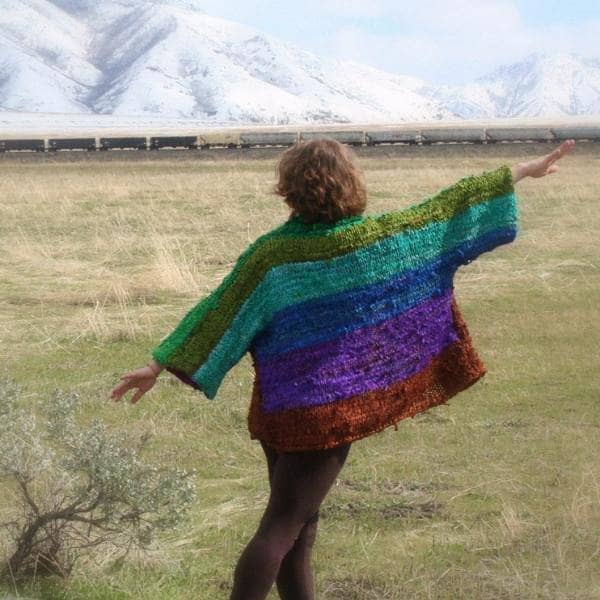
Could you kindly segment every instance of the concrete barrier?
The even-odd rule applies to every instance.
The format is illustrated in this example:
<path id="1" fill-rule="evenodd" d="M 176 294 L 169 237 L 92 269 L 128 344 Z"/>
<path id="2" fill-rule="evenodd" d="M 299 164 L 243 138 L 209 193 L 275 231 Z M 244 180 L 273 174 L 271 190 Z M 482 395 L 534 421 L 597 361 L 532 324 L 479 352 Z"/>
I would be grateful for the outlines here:
<path id="1" fill-rule="evenodd" d="M 237 148 L 240 144 L 240 132 L 231 132 L 224 130 L 220 130 L 222 131 L 208 132 L 203 133 L 198 136 L 198 143 L 201 148 L 222 147 Z"/>
<path id="2" fill-rule="evenodd" d="M 0 152 L 15 151 L 32 151 L 41 152 L 45 151 L 45 139 L 9 139 L 7 140 L 0 140 Z"/>
<path id="3" fill-rule="evenodd" d="M 157 150 L 163 148 L 183 148 L 194 149 L 198 147 L 198 136 L 152 136 L 150 139 L 150 144 L 149 148 L 152 150 Z"/>
<path id="4" fill-rule="evenodd" d="M 92 137 L 87 138 L 52 138 L 48 140 L 48 149 L 52 151 L 65 150 L 83 150 L 92 151 L 96 150 L 96 138 Z"/>
<path id="5" fill-rule="evenodd" d="M 119 149 L 147 149 L 147 137 L 101 137 L 99 140 L 99 150 L 107 150 L 116 148 Z"/>
<path id="6" fill-rule="evenodd" d="M 362 145 L 365 141 L 365 135 L 363 130 L 351 130 L 329 131 L 300 131 L 300 137 L 301 141 L 306 141 L 319 138 L 330 138 L 342 143 L 352 145 Z"/>
<path id="7" fill-rule="evenodd" d="M 199 132 L 184 130 L 185 135 L 139 135 L 118 135 L 97 137 L 59 137 L 19 138 L 12 136 L 0 140 L 0 152 L 18 151 L 71 150 L 106 150 L 112 148 L 160 149 L 165 148 L 237 148 L 279 146 L 289 146 L 297 142 L 327 137 L 348 145 L 409 144 L 460 143 L 545 142 L 570 139 L 600 142 L 600 117 L 598 121 L 590 120 L 576 123 L 560 122 L 547 122 L 538 124 L 529 120 L 508 123 L 476 122 L 461 124 L 400 124 L 387 126 L 341 125 L 337 128 L 313 126 L 309 127 L 270 127 L 209 129 Z"/>
<path id="8" fill-rule="evenodd" d="M 242 132 L 239 136 L 239 143 L 241 147 L 262 146 L 290 146 L 297 142 L 299 135 L 297 131 L 271 132 Z"/>
<path id="9" fill-rule="evenodd" d="M 583 139 L 600 141 L 600 116 L 599 119 L 599 124 L 595 126 L 594 125 L 584 126 L 564 126 L 552 127 L 551 130 L 556 140 L 575 139 Z"/>
<path id="10" fill-rule="evenodd" d="M 488 127 L 485 129 L 487 142 L 520 141 L 536 141 L 538 142 L 551 141 L 555 139 L 550 128 L 546 127 Z"/>
<path id="11" fill-rule="evenodd" d="M 469 128 L 461 127 L 441 127 L 439 128 L 423 128 L 420 132 L 420 141 L 423 143 L 438 143 L 461 142 L 466 142 L 481 143 L 487 140 L 484 127 Z"/>
<path id="12" fill-rule="evenodd" d="M 398 143 L 417 143 L 420 139 L 420 133 L 419 129 L 383 129 L 379 130 L 367 130 L 365 134 L 367 145 Z"/>

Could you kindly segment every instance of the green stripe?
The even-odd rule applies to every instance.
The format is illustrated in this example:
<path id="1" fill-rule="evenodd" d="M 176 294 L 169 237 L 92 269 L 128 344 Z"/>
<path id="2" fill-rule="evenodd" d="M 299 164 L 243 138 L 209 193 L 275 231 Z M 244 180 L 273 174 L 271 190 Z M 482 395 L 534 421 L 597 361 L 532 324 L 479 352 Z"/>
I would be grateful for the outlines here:
<path id="1" fill-rule="evenodd" d="M 171 361 L 180 363 L 186 353 L 204 360 L 234 319 L 239 309 L 269 269 L 285 263 L 320 260 L 335 257 L 371 244 L 381 239 L 407 230 L 420 228 L 434 222 L 445 221 L 474 205 L 514 190 L 510 167 L 503 165 L 496 170 L 465 177 L 422 202 L 406 209 L 367 217 L 353 217 L 339 221 L 334 225 L 325 224 L 305 225 L 296 220 L 289 221 L 257 239 L 239 258 L 233 269 L 223 280 L 217 289 L 190 310 L 171 334 L 161 341 L 151 354 L 158 362 L 167 366 Z"/>

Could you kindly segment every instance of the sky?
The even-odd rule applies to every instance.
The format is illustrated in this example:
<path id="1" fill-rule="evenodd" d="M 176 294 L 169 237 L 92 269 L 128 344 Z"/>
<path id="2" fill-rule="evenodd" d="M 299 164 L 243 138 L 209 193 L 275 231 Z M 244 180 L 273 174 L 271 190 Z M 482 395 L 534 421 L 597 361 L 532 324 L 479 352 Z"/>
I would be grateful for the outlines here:
<path id="1" fill-rule="evenodd" d="M 436 84 L 463 84 L 485 74 L 502 65 L 516 62 L 535 52 L 551 53 L 570 52 L 600 60 L 600 0 L 296 0 L 195 0 L 195 4 L 209 14 L 247 24 L 318 55 L 361 62 L 389 72 L 417 77 Z"/>

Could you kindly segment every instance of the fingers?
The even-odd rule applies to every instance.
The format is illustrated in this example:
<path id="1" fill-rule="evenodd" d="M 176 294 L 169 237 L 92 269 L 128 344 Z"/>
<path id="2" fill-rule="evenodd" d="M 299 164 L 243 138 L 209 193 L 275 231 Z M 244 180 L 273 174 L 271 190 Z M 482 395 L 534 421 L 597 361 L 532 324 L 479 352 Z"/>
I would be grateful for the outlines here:
<path id="1" fill-rule="evenodd" d="M 132 397 L 130 401 L 131 401 L 132 404 L 138 403 L 136 402 L 140 399 L 144 392 L 143 391 L 138 389 Z"/>
<path id="2" fill-rule="evenodd" d="M 558 148 L 546 155 L 544 162 L 546 166 L 548 166 L 552 164 L 561 157 L 561 152 L 559 148 Z"/>
<path id="3" fill-rule="evenodd" d="M 134 404 L 138 401 L 147 390 L 148 388 L 141 383 L 136 383 L 132 380 L 127 379 L 116 386 L 112 391 L 109 398 L 116 402 L 120 400 L 126 392 L 133 388 L 137 388 L 137 390 L 134 394 L 131 399 L 131 403 Z M 138 386 L 142 385 L 142 387 Z"/>
<path id="4" fill-rule="evenodd" d="M 116 402 L 121 400 L 123 396 L 133 386 L 129 386 L 123 389 L 119 389 L 115 388 L 111 394 L 110 398 Z M 138 389 L 132 397 L 131 399 L 131 403 L 134 404 L 140 399 L 144 392 L 142 390 Z"/>
<path id="5" fill-rule="evenodd" d="M 575 145 L 575 140 L 570 139 L 565 141 L 552 152 L 547 156 L 547 160 L 548 164 L 551 164 L 563 156 L 567 153 L 572 150 Z"/>
<path id="6" fill-rule="evenodd" d="M 575 145 L 575 140 L 571 139 L 570 139 L 561 143 L 556 150 L 558 152 L 561 154 L 564 154 L 572 149 Z"/>
<path id="7" fill-rule="evenodd" d="M 130 381 L 126 380 L 124 382 L 119 384 L 112 390 L 110 398 L 116 401 L 120 400 L 124 393 L 125 393 L 134 386 Z"/>
<path id="8" fill-rule="evenodd" d="M 569 139 L 564 142 L 560 145 L 566 149 L 566 151 L 570 151 L 574 146 L 575 148 L 576 143 L 574 139 Z"/>
<path id="9" fill-rule="evenodd" d="M 120 400 L 124 393 L 127 391 L 128 387 L 118 386 L 112 390 L 110 397 L 112 400 L 116 401 Z"/>

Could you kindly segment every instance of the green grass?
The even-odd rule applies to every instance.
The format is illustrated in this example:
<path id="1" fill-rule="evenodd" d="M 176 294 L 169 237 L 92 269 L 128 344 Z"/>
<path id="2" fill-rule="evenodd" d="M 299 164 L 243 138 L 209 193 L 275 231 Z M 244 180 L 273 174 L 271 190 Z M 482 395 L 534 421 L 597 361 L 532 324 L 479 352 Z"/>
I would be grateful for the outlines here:
<path id="1" fill-rule="evenodd" d="M 455 292 L 475 344 L 489 371 L 479 383 L 441 406 L 353 444 L 346 464 L 324 504 L 313 558 L 319 599 L 600 599 L 600 426 L 599 311 L 598 193 L 600 156 L 596 146 L 581 144 L 562 163 L 558 175 L 518 183 L 522 227 L 515 242 L 486 254 L 457 273 Z M 274 181 L 275 156 L 259 159 L 51 162 L 0 161 L 0 244 L 2 370 L 22 384 L 33 399 L 57 387 L 82 391 L 86 416 L 100 415 L 110 423 L 155 434 L 150 449 L 157 460 L 197 468 L 198 499 L 187 528 L 164 537 L 155 551 L 117 564 L 108 552 L 83 557 L 69 582 L 40 578 L 15 590 L 8 585 L 0 591 L 47 599 L 227 599 L 236 559 L 254 532 L 268 498 L 267 469 L 259 444 L 248 437 L 246 419 L 253 373 L 247 356 L 229 373 L 214 402 L 163 374 L 155 388 L 138 405 L 110 403 L 108 395 L 122 373 L 147 363 L 149 352 L 195 301 L 219 282 L 248 243 L 286 218 L 284 202 L 269 193 Z M 370 194 L 368 213 L 408 206 L 461 177 L 548 151 L 547 145 L 512 145 L 385 150 L 391 155 L 359 153 Z"/>

